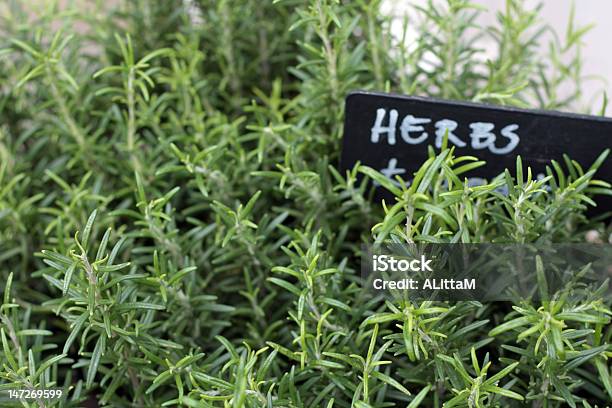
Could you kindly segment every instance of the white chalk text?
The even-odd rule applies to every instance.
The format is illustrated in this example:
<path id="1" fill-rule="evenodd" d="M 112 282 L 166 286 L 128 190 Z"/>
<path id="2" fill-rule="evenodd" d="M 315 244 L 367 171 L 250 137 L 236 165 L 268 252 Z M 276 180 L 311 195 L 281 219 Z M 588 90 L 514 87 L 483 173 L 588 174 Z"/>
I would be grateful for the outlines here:
<path id="1" fill-rule="evenodd" d="M 495 124 L 487 122 L 474 122 L 469 124 L 469 131 L 468 138 L 458 135 L 459 123 L 451 119 L 443 118 L 433 122 L 434 143 L 437 149 L 441 147 L 444 137 L 448 136 L 448 142 L 458 147 L 466 147 L 469 143 L 471 148 L 477 150 L 487 149 L 494 154 L 503 155 L 512 152 L 519 144 L 520 138 L 517 132 L 520 127 L 516 124 L 508 124 L 499 131 L 499 136 L 495 132 Z M 428 140 L 429 136 L 426 126 L 431 127 L 432 119 L 416 117 L 410 114 L 403 117 L 398 130 L 399 115 L 397 110 L 392 109 L 388 112 L 383 107 L 376 110 L 376 118 L 371 131 L 371 143 L 383 143 L 385 139 L 389 145 L 396 145 L 399 131 L 399 139 L 408 144 L 413 145 L 424 143 Z"/>

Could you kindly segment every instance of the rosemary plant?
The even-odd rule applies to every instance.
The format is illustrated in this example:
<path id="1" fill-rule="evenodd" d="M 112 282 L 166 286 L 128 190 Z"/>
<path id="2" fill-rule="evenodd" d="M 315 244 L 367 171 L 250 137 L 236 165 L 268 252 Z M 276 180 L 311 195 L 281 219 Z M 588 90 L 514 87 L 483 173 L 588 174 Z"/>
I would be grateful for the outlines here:
<path id="1" fill-rule="evenodd" d="M 360 165 L 343 175 L 337 171 L 345 95 L 352 89 L 368 89 L 541 108 L 573 109 L 581 102 L 581 42 L 586 30 L 570 22 L 565 36 L 550 36 L 538 13 L 522 0 L 508 0 L 494 27 L 480 27 L 475 21 L 486 9 L 466 0 L 429 1 L 423 8 L 412 7 L 403 20 L 404 35 L 391 34 L 392 19 L 381 12 L 381 1 L 289 0 L 270 2 L 231 0 L 85 2 L 61 10 L 56 1 L 33 15 L 21 1 L 9 0 L 0 5 L 0 385 L 1 406 L 60 407 L 102 406 L 115 407 L 466 407 L 521 406 L 544 407 L 604 407 L 612 399 L 610 299 L 587 298 L 540 303 L 393 302 L 367 297 L 358 285 L 360 244 L 392 238 L 407 242 L 582 242 L 587 231 L 591 240 L 609 241 L 610 231 L 605 219 L 586 216 L 600 194 L 612 194 L 609 182 L 597 180 L 597 170 L 607 152 L 595 163 L 550 163 L 548 177 L 536 181 L 521 163 L 481 187 L 467 187 L 460 175 L 476 164 L 447 148 L 430 152 L 411 187 L 399 188 L 374 170 Z M 60 399 L 8 400 L 7 390 L 63 388 Z M 370 180 L 376 180 L 397 198 L 383 204 L 372 200 Z M 495 57 L 487 60 L 478 42 L 486 36 L 496 43 Z M 406 40 L 410 26 L 420 33 L 414 42 Z M 570 85 L 576 92 L 563 96 L 560 89 Z M 496 192 L 501 185 L 509 190 L 508 196 Z"/>

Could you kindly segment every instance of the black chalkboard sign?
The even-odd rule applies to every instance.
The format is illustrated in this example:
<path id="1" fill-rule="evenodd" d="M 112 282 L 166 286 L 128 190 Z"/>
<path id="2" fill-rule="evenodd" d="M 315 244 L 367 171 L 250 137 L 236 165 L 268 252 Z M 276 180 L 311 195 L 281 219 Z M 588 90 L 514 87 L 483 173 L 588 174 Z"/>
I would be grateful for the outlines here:
<path id="1" fill-rule="evenodd" d="M 444 137 L 448 132 L 448 144 L 456 146 L 456 155 L 470 155 L 486 161 L 487 165 L 465 174 L 475 185 L 483 178 L 491 179 L 508 168 L 513 174 L 516 164 L 516 156 L 520 155 L 525 166 L 530 166 L 534 175 L 546 175 L 546 167 L 553 159 L 563 164 L 563 153 L 576 161 L 586 170 L 605 149 L 612 147 L 612 118 L 546 111 L 529 110 L 481 104 L 367 92 L 353 92 L 346 99 L 345 121 L 342 156 L 340 166 L 343 171 L 352 168 L 357 161 L 378 170 L 392 179 L 397 175 L 410 182 L 413 174 L 427 158 L 427 149 L 429 145 L 439 148 Z M 595 177 L 601 180 L 612 181 L 612 158 L 608 158 Z M 595 198 L 598 205 L 597 212 L 612 211 L 612 198 L 599 196 Z"/>

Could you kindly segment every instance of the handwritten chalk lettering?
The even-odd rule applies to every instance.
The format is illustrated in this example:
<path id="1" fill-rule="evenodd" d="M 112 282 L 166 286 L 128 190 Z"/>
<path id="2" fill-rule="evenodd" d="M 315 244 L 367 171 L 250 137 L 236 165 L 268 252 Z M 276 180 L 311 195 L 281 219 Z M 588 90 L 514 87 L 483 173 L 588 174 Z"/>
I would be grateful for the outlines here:
<path id="1" fill-rule="evenodd" d="M 472 132 L 470 136 L 472 140 L 472 148 L 480 150 L 489 147 L 495 141 L 496 137 L 492 132 L 495 127 L 493 123 L 476 122 L 469 125 L 472 130 Z"/>
<path id="2" fill-rule="evenodd" d="M 424 128 L 421 124 L 426 124 L 431 122 L 431 119 L 423 118 L 417 118 L 411 115 L 407 115 L 403 120 L 401 126 L 400 125 L 401 136 L 404 141 L 409 144 L 419 144 L 425 141 L 428 137 L 428 133 L 424 132 Z M 423 132 L 415 138 L 409 135 L 412 132 Z"/>
<path id="3" fill-rule="evenodd" d="M 504 148 L 497 148 L 494 146 L 489 146 L 492 153 L 499 154 L 506 154 L 514 150 L 514 149 L 518 144 L 520 140 L 519 136 L 515 132 L 520 127 L 514 123 L 503 128 L 501 131 L 502 136 L 506 137 L 506 138 L 510 139 L 510 143 Z"/>
<path id="4" fill-rule="evenodd" d="M 405 168 L 397 168 L 397 164 L 398 160 L 395 158 L 391 158 L 388 163 L 387 167 L 383 169 L 381 169 L 381 173 L 385 175 L 387 177 L 393 180 L 395 177 L 395 175 L 399 175 L 407 173 Z"/>
<path id="5" fill-rule="evenodd" d="M 384 175 L 389 179 L 390 179 L 392 183 L 401 188 L 401 184 L 395 179 L 396 174 L 401 176 L 406 173 L 406 168 L 397 168 L 397 162 L 398 162 L 397 158 L 390 158 L 388 162 L 387 167 L 380 169 L 380 172 Z M 379 183 L 375 181 L 375 185 L 379 186 Z M 408 186 L 411 184 L 407 183 L 406 185 Z"/>
<path id="6" fill-rule="evenodd" d="M 384 175 L 395 185 L 402 188 L 402 184 L 395 178 L 396 174 L 401 176 L 406 174 L 406 169 L 401 167 L 397 167 L 398 162 L 398 158 L 390 158 L 386 167 L 379 169 L 380 173 Z M 487 181 L 485 178 L 473 176 L 467 178 L 467 183 L 468 187 L 475 187 L 485 185 Z M 506 184 L 495 188 L 495 191 L 508 196 L 508 188 Z M 547 176 L 543 173 L 536 173 L 536 180 L 541 180 Z M 408 187 L 412 184 L 413 179 L 404 179 L 405 186 Z M 448 184 L 447 180 L 443 180 L 441 184 L 442 188 L 447 188 Z M 550 185 L 544 187 L 547 191 L 551 191 Z M 373 183 L 377 186 L 381 185 L 377 182 Z"/>
<path id="7" fill-rule="evenodd" d="M 386 114 L 386 109 L 378 109 L 376 119 L 374 126 L 371 131 L 371 143 L 378 143 L 383 133 L 387 133 L 388 141 L 389 145 L 395 145 L 396 141 L 395 134 L 396 136 L 396 126 L 397 122 L 398 114 L 397 110 L 393 109 L 390 112 L 389 126 L 383 126 L 383 121 Z"/>
<path id="8" fill-rule="evenodd" d="M 468 125 L 471 130 L 469 135 L 471 148 L 478 150 L 487 149 L 495 154 L 502 155 L 512 152 L 519 145 L 520 137 L 516 132 L 520 127 L 516 124 L 511 124 L 501 128 L 499 139 L 495 132 L 495 124 L 488 122 L 475 122 Z M 389 145 L 395 145 L 397 141 L 396 137 L 399 114 L 397 110 L 391 108 L 386 124 L 387 110 L 379 107 L 376 112 L 376 118 L 371 133 L 370 139 L 372 143 L 382 143 L 385 134 Z M 431 123 L 433 119 L 427 118 L 420 118 L 409 114 L 404 117 L 399 128 L 401 138 L 406 144 L 415 145 L 426 142 L 429 136 L 424 125 Z M 463 148 L 467 146 L 466 142 L 457 135 L 457 131 L 460 127 L 458 122 L 444 117 L 434 123 L 435 133 L 435 147 L 440 148 L 446 135 L 450 144 Z M 506 139 L 504 146 L 498 146 L 496 142 Z"/>
<path id="9" fill-rule="evenodd" d="M 481 104 L 369 92 L 353 92 L 346 98 L 346 104 L 340 169 L 344 172 L 353 170 L 358 162 L 379 171 L 393 183 L 403 188 L 403 183 L 413 184 L 414 175 L 430 156 L 430 147 L 437 152 L 446 139 L 449 146 L 454 148 L 455 157 L 470 156 L 482 161 L 482 165 L 471 169 L 461 174 L 460 179 L 467 178 L 468 186 L 476 186 L 500 176 L 507 170 L 514 176 L 516 169 L 516 158 L 520 155 L 525 173 L 529 167 L 534 178 L 546 175 L 551 160 L 563 162 L 565 153 L 582 166 L 590 166 L 604 150 L 612 147 L 612 118 L 606 118 L 555 112 L 538 111 Z M 612 197 L 596 196 L 597 207 L 592 214 L 612 213 Z M 612 181 L 612 160 L 608 159 L 598 168 L 597 179 Z M 378 185 L 374 194 L 375 200 L 385 199 L 389 202 L 395 202 L 392 193 Z M 498 191 L 507 193 L 502 185 Z M 401 177 L 402 182 L 397 182 L 396 177 Z"/>
<path id="10" fill-rule="evenodd" d="M 454 144 L 459 147 L 465 147 L 466 143 L 461 140 L 453 133 L 458 127 L 458 123 L 454 121 L 448 119 L 444 119 L 439 121 L 435 123 L 436 131 L 436 140 L 435 144 L 437 148 L 441 148 L 443 139 L 448 133 L 448 141 Z"/>

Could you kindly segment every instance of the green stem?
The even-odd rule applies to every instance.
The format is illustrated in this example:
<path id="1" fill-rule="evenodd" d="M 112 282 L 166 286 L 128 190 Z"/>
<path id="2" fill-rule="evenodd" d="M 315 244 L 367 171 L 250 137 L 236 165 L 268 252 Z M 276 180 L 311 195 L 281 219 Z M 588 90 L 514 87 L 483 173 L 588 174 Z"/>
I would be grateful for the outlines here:
<path id="1" fill-rule="evenodd" d="M 129 71 L 127 82 L 127 87 L 126 91 L 127 95 L 128 119 L 127 134 L 127 143 L 128 151 L 132 154 L 134 149 L 135 143 L 135 113 L 134 109 L 135 105 L 134 94 L 134 82 L 135 76 L 134 71 L 134 67 L 131 67 Z"/>
<path id="2" fill-rule="evenodd" d="M 67 106 L 67 102 L 57 87 L 55 80 L 48 66 L 46 72 L 52 95 L 59 109 L 61 117 L 68 127 L 70 133 L 82 150 L 85 150 L 85 137 L 72 116 Z"/>
<path id="3" fill-rule="evenodd" d="M 130 65 L 126 86 L 127 107 L 128 111 L 127 134 L 127 148 L 134 170 L 140 174 L 142 174 L 140 163 L 136 154 L 136 128 L 135 105 L 135 93 L 134 89 L 135 73 L 135 67 Z"/>
<path id="4" fill-rule="evenodd" d="M 368 29 L 369 41 L 371 48 L 372 61 L 373 65 L 376 82 L 377 86 L 382 89 L 384 80 L 383 75 L 381 62 L 379 42 L 376 35 L 376 23 L 374 13 L 374 11 L 377 11 L 379 7 L 379 3 L 373 3 L 367 10 Z"/>
<path id="5" fill-rule="evenodd" d="M 326 20 L 327 13 L 324 12 L 321 0 L 319 0 L 316 5 L 319 18 L 319 35 L 323 43 L 330 80 L 330 85 L 332 100 L 337 103 L 339 99 L 339 89 L 337 73 L 337 60 L 327 29 L 328 24 Z"/>
<path id="6" fill-rule="evenodd" d="M 226 62 L 228 71 L 227 74 L 232 92 L 238 96 L 238 99 L 232 99 L 235 101 L 235 105 L 238 105 L 241 98 L 241 89 L 242 87 L 239 74 L 236 70 L 236 61 L 234 55 L 232 24 L 229 10 L 226 1 L 221 1 L 221 15 L 223 24 L 222 35 L 222 52 Z"/>

